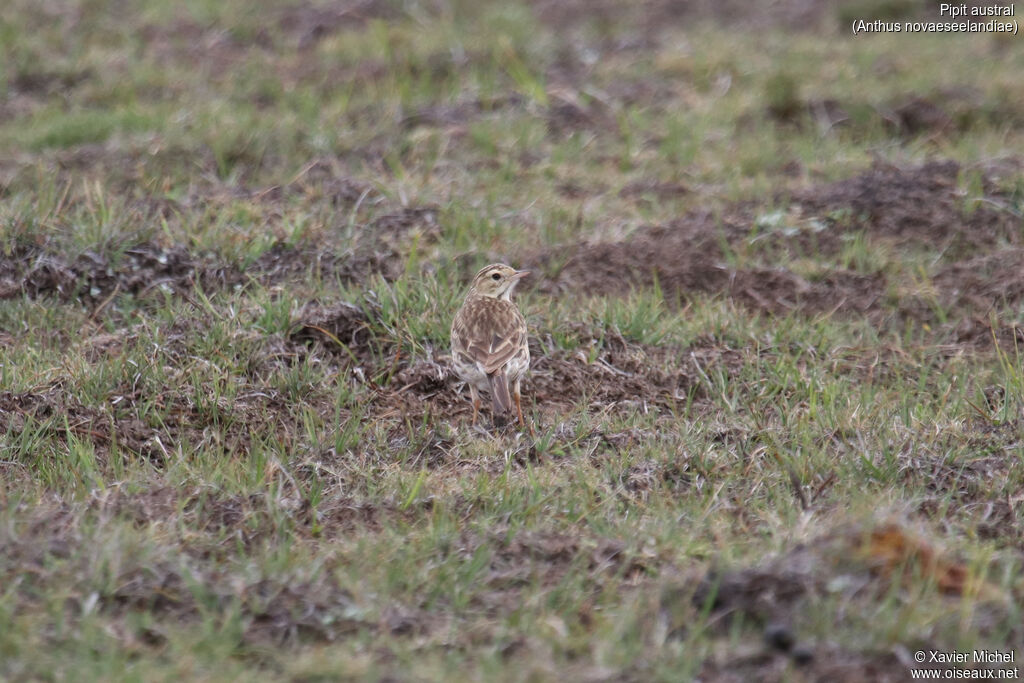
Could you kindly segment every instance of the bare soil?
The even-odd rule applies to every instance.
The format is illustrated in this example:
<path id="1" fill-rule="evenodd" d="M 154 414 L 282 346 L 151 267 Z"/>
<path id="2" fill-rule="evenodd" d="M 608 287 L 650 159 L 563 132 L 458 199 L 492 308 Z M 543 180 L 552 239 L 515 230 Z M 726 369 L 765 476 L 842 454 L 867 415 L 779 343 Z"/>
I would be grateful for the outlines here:
<path id="1" fill-rule="evenodd" d="M 524 255 L 523 261 L 552 274 L 537 287 L 549 295 L 568 290 L 610 295 L 657 284 L 671 301 L 703 292 L 733 299 L 753 310 L 774 314 L 788 312 L 864 315 L 877 322 L 906 318 L 933 325 L 938 322 L 933 304 L 924 300 L 891 301 L 890 292 L 897 283 L 886 272 L 860 272 L 835 267 L 805 278 L 788 269 L 791 254 L 835 255 L 852 235 L 863 234 L 871 240 L 896 246 L 938 248 L 944 256 L 934 281 L 937 301 L 949 317 L 964 317 L 969 321 L 955 332 L 958 340 L 981 344 L 989 328 L 986 312 L 996 305 L 1015 306 L 1024 301 L 1024 271 L 1020 246 L 1024 235 L 1024 223 L 1013 207 L 1016 200 L 1006 195 L 992 177 L 980 175 L 984 201 L 971 203 L 959 188 L 961 169 L 955 162 L 930 162 L 918 167 L 902 168 L 880 164 L 852 178 L 803 189 L 790 198 L 799 219 L 817 227 L 788 234 L 766 234 L 772 246 L 764 252 L 778 263 L 761 267 L 733 267 L 730 253 L 746 250 L 758 214 L 752 207 L 740 204 L 719 214 L 694 212 L 668 224 L 643 227 L 622 241 L 572 244 Z M 1004 340 L 1014 339 L 1013 321 L 1006 321 L 1012 328 L 997 330 Z"/>
<path id="2" fill-rule="evenodd" d="M 903 168 L 880 163 L 852 178 L 811 188 L 794 196 L 793 200 L 808 214 L 829 220 L 840 233 L 864 229 L 869 235 L 890 238 L 904 244 L 919 243 L 946 251 L 953 257 L 988 249 L 1007 243 L 1018 244 L 1021 240 L 1022 219 L 1004 208 L 1008 200 L 992 179 L 981 174 L 982 192 L 991 201 L 969 209 L 966 194 L 958 188 L 960 172 L 970 172 L 952 161 L 932 161 L 917 167 Z M 845 214 L 849 222 L 846 226 L 834 218 Z"/>

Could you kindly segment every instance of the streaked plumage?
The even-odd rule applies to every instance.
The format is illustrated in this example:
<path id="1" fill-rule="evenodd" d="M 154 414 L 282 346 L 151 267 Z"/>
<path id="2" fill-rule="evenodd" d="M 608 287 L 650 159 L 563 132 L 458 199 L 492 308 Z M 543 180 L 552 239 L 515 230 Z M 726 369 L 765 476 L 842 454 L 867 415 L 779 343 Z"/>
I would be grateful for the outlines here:
<path id="1" fill-rule="evenodd" d="M 521 405 L 520 382 L 529 367 L 530 359 L 526 320 L 510 298 L 517 283 L 529 271 L 518 271 L 504 264 L 492 264 L 480 270 L 476 276 L 464 302 L 454 318 L 451 331 L 452 361 L 455 373 L 469 385 L 474 409 L 473 424 L 477 421 L 481 392 L 491 395 L 495 424 L 504 424 L 510 416 L 514 402 L 520 426 L 525 426 Z"/>

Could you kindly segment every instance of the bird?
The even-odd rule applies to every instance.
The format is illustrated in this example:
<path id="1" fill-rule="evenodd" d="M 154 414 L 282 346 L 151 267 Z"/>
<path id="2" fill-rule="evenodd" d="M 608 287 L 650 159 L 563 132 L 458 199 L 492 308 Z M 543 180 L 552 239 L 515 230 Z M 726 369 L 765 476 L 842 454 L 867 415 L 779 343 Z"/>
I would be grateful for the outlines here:
<path id="1" fill-rule="evenodd" d="M 506 424 L 511 415 L 513 399 L 520 427 L 526 426 L 521 407 L 521 381 L 530 366 L 527 322 L 511 298 L 514 288 L 530 271 L 515 269 L 503 263 L 496 263 L 484 267 L 477 273 L 463 302 L 453 319 L 451 330 L 452 363 L 455 373 L 469 385 L 473 406 L 472 426 L 476 425 L 480 407 L 480 393 L 488 393 L 492 400 L 492 416 L 495 427 Z"/>

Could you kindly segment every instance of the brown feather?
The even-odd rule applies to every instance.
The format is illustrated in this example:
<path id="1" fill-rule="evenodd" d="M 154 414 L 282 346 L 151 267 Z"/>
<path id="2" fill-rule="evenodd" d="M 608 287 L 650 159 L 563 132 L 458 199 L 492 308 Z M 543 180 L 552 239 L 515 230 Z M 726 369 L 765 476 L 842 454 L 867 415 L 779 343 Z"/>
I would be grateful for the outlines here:
<path id="1" fill-rule="evenodd" d="M 517 271 L 503 264 L 492 264 L 479 272 L 452 323 L 451 340 L 453 368 L 458 376 L 468 383 L 473 400 L 475 425 L 480 393 L 490 393 L 495 423 L 505 423 L 515 406 L 520 425 L 525 424 L 520 405 L 520 381 L 529 368 L 528 328 L 525 318 L 511 299 L 512 288 L 525 271 Z"/>
<path id="2" fill-rule="evenodd" d="M 510 413 L 512 408 L 512 401 L 508 383 L 507 377 L 502 371 L 488 376 L 491 388 L 492 406 L 494 415 L 506 415 Z"/>
<path id="3" fill-rule="evenodd" d="M 511 302 L 490 298 L 478 298 L 466 302 L 462 315 L 465 329 L 456 329 L 455 333 L 459 338 L 461 348 L 489 375 L 495 373 L 515 355 L 523 343 L 525 324 L 521 323 L 522 315 Z"/>

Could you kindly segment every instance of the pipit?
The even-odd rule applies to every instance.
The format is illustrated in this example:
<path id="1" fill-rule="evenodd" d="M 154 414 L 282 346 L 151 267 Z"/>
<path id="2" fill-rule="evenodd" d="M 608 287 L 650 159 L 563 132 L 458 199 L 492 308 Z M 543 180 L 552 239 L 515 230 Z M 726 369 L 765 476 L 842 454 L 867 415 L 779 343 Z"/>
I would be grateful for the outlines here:
<path id="1" fill-rule="evenodd" d="M 473 423 L 475 427 L 479 412 L 481 392 L 489 394 L 492 400 L 494 425 L 498 426 L 506 423 L 511 413 L 513 398 L 520 426 L 525 426 L 521 405 L 520 382 L 530 365 L 526 320 L 511 299 L 514 288 L 529 271 L 519 271 L 500 263 L 486 266 L 478 272 L 464 301 L 454 318 L 451 331 L 452 360 L 455 373 L 469 385 L 473 407 Z"/>

